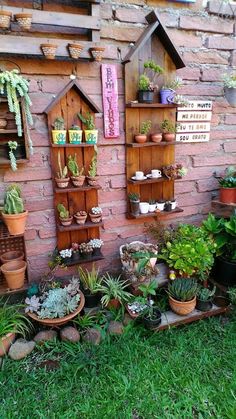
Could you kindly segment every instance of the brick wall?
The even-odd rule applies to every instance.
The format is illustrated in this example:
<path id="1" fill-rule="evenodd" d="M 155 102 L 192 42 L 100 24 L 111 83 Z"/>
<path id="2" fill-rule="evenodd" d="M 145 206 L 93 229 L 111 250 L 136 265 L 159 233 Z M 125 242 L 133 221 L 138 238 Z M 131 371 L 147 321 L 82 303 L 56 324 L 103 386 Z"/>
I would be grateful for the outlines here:
<path id="1" fill-rule="evenodd" d="M 143 238 L 143 225 L 137 220 L 127 220 L 125 216 L 126 206 L 125 172 L 124 93 L 123 73 L 119 58 L 124 56 L 129 47 L 129 43 L 137 40 L 145 26 L 145 16 L 156 6 L 175 43 L 179 47 L 187 66 L 178 72 L 185 82 L 181 92 L 190 99 L 211 99 L 214 103 L 210 143 L 201 144 L 183 144 L 176 147 L 176 159 L 188 167 L 188 175 L 183 180 L 176 182 L 176 196 L 180 205 L 185 212 L 172 220 L 199 221 L 210 209 L 210 202 L 217 189 L 217 183 L 213 176 L 214 172 L 222 172 L 227 165 L 236 163 L 236 141 L 235 137 L 236 119 L 236 108 L 229 107 L 222 93 L 221 75 L 230 66 L 236 65 L 235 44 L 235 23 L 231 20 L 226 20 L 210 14 L 202 7 L 202 1 L 197 1 L 193 6 L 185 6 L 164 1 L 145 0 L 121 0 L 114 2 L 105 0 L 101 5 L 102 27 L 101 31 L 102 41 L 107 47 L 104 61 L 117 62 L 119 82 L 119 100 L 121 136 L 115 141 L 102 139 L 102 118 L 97 118 L 97 124 L 101 131 L 99 153 L 99 173 L 103 190 L 99 191 L 99 201 L 103 209 L 105 223 L 101 235 L 105 243 L 104 252 L 106 259 L 101 265 L 102 268 L 111 267 L 115 269 L 119 266 L 118 255 L 119 246 L 128 240 Z M 35 153 L 29 164 L 14 173 L 9 170 L 2 174 L 1 181 L 7 182 L 20 181 L 27 206 L 30 212 L 26 236 L 31 278 L 36 280 L 47 267 L 48 253 L 53 250 L 56 243 L 52 185 L 49 158 L 49 142 L 46 121 L 42 112 L 56 94 L 68 83 L 70 74 L 76 69 L 81 85 L 101 107 L 101 88 L 99 63 L 81 63 L 76 66 L 69 63 L 62 65 L 52 62 L 29 60 L 15 60 L 20 67 L 23 74 L 31 80 L 30 90 L 33 103 L 34 125 L 32 132 Z M 0 191 L 1 195 L 5 186 L 1 182 Z"/>

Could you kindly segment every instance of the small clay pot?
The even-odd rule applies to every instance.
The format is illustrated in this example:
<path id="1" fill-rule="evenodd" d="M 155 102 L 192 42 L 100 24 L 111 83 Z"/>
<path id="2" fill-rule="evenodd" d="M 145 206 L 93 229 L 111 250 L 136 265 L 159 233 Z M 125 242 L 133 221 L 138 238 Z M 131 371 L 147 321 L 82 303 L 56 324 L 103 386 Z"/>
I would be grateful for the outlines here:
<path id="1" fill-rule="evenodd" d="M 9 28 L 12 15 L 12 13 L 6 10 L 0 10 L 0 28 L 4 29 L 8 29 Z"/>
<path id="2" fill-rule="evenodd" d="M 40 46 L 42 51 L 44 55 L 47 59 L 55 59 L 56 52 L 57 48 L 57 45 L 55 44 L 45 43 L 47 44 L 41 44 Z"/>
<path id="3" fill-rule="evenodd" d="M 20 235 L 24 234 L 28 215 L 28 211 L 24 211 L 24 212 L 17 214 L 8 214 L 2 213 L 2 216 L 3 220 L 7 227 L 10 235 L 14 236 L 16 235 Z"/>
<path id="4" fill-rule="evenodd" d="M 223 296 L 215 296 L 213 302 L 216 306 L 221 307 L 228 307 L 230 305 L 230 301 L 227 297 Z"/>
<path id="5" fill-rule="evenodd" d="M 23 260 L 24 256 L 24 254 L 23 252 L 19 250 L 20 251 L 10 251 L 3 253 L 0 257 L 0 258 L 2 264 L 9 262 L 13 260 Z"/>
<path id="6" fill-rule="evenodd" d="M 89 213 L 89 214 L 91 221 L 91 222 L 95 223 L 99 223 L 102 219 L 102 215 L 100 214 L 95 214 Z"/>
<path id="7" fill-rule="evenodd" d="M 143 134 L 138 134 L 133 138 L 135 138 L 135 142 L 140 143 L 145 143 L 147 140 L 147 135 Z"/>
<path id="8" fill-rule="evenodd" d="M 162 133 L 153 133 L 155 134 L 151 134 L 151 141 L 157 143 L 161 142 L 162 140 Z"/>
<path id="9" fill-rule="evenodd" d="M 70 178 L 69 177 L 67 178 L 62 178 L 64 179 L 56 178 L 55 177 L 55 181 L 56 183 L 58 188 L 67 188 L 69 183 Z"/>
<path id="10" fill-rule="evenodd" d="M 169 296 L 169 304 L 173 312 L 174 312 L 179 315 L 183 316 L 189 314 L 195 309 L 196 305 L 196 295 L 192 300 L 185 302 L 183 302 L 176 300 L 173 298 Z"/>
<path id="11" fill-rule="evenodd" d="M 120 308 L 121 304 L 119 300 L 114 298 L 110 300 L 107 306 L 107 308 L 111 308 L 116 309 Z"/>
<path id="12" fill-rule="evenodd" d="M 175 140 L 175 134 L 173 133 L 163 133 L 163 141 L 170 142 L 174 142 Z"/>
<path id="13" fill-rule="evenodd" d="M 99 46 L 90 48 L 90 51 L 95 61 L 100 62 L 101 62 L 103 55 L 104 50 L 105 52 L 105 48 L 103 47 L 97 47 Z"/>
<path id="14" fill-rule="evenodd" d="M 76 221 L 76 223 L 80 225 L 85 224 L 87 218 L 87 214 L 84 210 L 83 212 L 74 214 L 74 217 Z"/>
<path id="15" fill-rule="evenodd" d="M 73 185 L 76 187 L 82 187 L 84 183 L 85 179 L 85 176 L 81 176 L 83 175 L 79 176 L 71 176 L 71 180 Z"/>
<path id="16" fill-rule="evenodd" d="M 10 347 L 13 342 L 14 342 L 15 338 L 15 333 L 9 333 L 1 338 L 0 339 L 0 357 L 2 357 L 7 354 Z"/>
<path id="17" fill-rule="evenodd" d="M 88 185 L 91 185 L 89 186 L 95 187 L 99 186 L 98 183 L 98 176 L 90 177 L 92 176 L 88 176 L 86 177 Z"/>
<path id="18" fill-rule="evenodd" d="M 7 284 L 10 289 L 18 289 L 23 287 L 24 283 L 25 276 L 25 272 L 27 267 L 27 263 L 25 261 L 19 260 L 13 260 L 15 261 L 8 262 L 2 265 L 1 268 L 3 274 L 7 282 Z"/>
<path id="19" fill-rule="evenodd" d="M 73 220 L 73 217 L 71 216 L 67 218 L 63 218 L 59 217 L 61 225 L 66 227 L 71 225 Z"/>
<path id="20" fill-rule="evenodd" d="M 79 58 L 81 53 L 83 49 L 83 45 L 82 45 L 78 43 L 69 43 L 68 46 L 70 57 L 74 59 L 78 59 Z"/>
<path id="21" fill-rule="evenodd" d="M 1 117 L 0 122 L 0 129 L 5 129 L 7 125 L 7 120 L 6 119 L 2 119 Z"/>
<path id="22" fill-rule="evenodd" d="M 15 15 L 15 18 L 18 23 L 23 30 L 29 30 L 31 28 L 32 18 L 32 14 L 28 13 L 19 13 Z"/>

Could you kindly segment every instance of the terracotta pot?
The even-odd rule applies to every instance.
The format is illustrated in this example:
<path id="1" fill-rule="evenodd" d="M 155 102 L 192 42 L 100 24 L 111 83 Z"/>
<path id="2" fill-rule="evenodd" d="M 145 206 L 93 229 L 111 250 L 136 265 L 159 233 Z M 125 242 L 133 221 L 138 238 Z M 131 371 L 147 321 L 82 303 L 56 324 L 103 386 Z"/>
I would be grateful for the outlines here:
<path id="1" fill-rule="evenodd" d="M 29 30 L 31 28 L 32 18 L 32 14 L 28 13 L 18 13 L 20 14 L 16 14 L 15 17 L 16 20 L 19 24 L 21 28 L 25 30 Z"/>
<path id="2" fill-rule="evenodd" d="M 26 262 L 21 260 L 19 261 L 15 260 L 15 261 L 8 262 L 4 264 L 1 266 L 1 270 L 7 282 L 8 287 L 13 290 L 16 289 L 22 288 L 24 284 L 25 275 L 26 267 L 27 269 L 27 264 Z"/>
<path id="3" fill-rule="evenodd" d="M 0 10 L 0 28 L 7 29 L 9 28 L 12 14 L 11 12 L 4 10 Z"/>
<path id="4" fill-rule="evenodd" d="M 98 176 L 90 177 L 92 176 L 88 176 L 86 177 L 88 185 L 92 186 L 94 187 L 99 186 L 98 183 Z"/>
<path id="5" fill-rule="evenodd" d="M 19 235 L 24 234 L 25 230 L 28 213 L 28 211 L 24 211 L 23 213 L 15 214 L 8 214 L 2 213 L 2 217 L 8 229 L 10 235 Z"/>
<path id="6" fill-rule="evenodd" d="M 185 302 L 178 301 L 169 296 L 169 304 L 173 312 L 174 312 L 179 315 L 183 316 L 188 314 L 192 312 L 195 309 L 196 305 L 196 295 L 192 300 Z"/>
<path id="7" fill-rule="evenodd" d="M 89 49 L 91 50 L 90 51 L 95 61 L 100 62 L 101 62 L 103 55 L 104 50 L 105 52 L 105 48 L 103 47 L 93 47 Z"/>
<path id="8" fill-rule="evenodd" d="M 6 119 L 2 119 L 1 117 L 0 122 L 0 129 L 2 129 L 6 128 L 7 124 L 7 120 Z"/>
<path id="9" fill-rule="evenodd" d="M 82 187 L 84 183 L 85 179 L 85 176 L 81 176 L 83 175 L 79 176 L 71 176 L 71 180 L 73 185 L 77 187 Z"/>
<path id="10" fill-rule="evenodd" d="M 157 143 L 161 142 L 162 140 L 162 133 L 157 133 L 155 134 L 151 134 L 151 141 Z"/>
<path id="11" fill-rule="evenodd" d="M 236 188 L 225 188 L 221 187 L 220 190 L 220 196 L 219 198 L 221 203 L 227 203 L 231 204 L 232 203 L 236 203 Z"/>
<path id="12" fill-rule="evenodd" d="M 69 43 L 68 46 L 70 57 L 74 59 L 78 59 L 79 58 L 81 53 L 83 49 L 83 45 L 82 45 L 78 43 Z"/>
<path id="13" fill-rule="evenodd" d="M 0 339 L 0 357 L 1 357 L 7 354 L 12 343 L 14 342 L 15 338 L 15 333 L 8 333 L 8 334 L 1 338 Z"/>
<path id="14" fill-rule="evenodd" d="M 41 44 L 40 46 L 42 51 L 44 55 L 47 59 L 55 59 L 56 51 L 57 49 L 57 45 L 55 44 L 45 43 L 47 44 Z"/>
<path id="15" fill-rule="evenodd" d="M 134 313 L 129 309 L 128 304 L 125 306 L 128 313 L 131 318 L 134 319 L 138 318 L 142 313 Z"/>
<path id="16" fill-rule="evenodd" d="M 120 301 L 114 298 L 115 299 L 111 299 L 108 304 L 107 307 L 107 308 L 111 308 L 118 309 L 121 305 Z"/>
<path id="17" fill-rule="evenodd" d="M 60 326 L 65 324 L 75 317 L 80 313 L 84 306 L 85 302 L 84 294 L 80 291 L 79 290 L 80 296 L 80 302 L 78 307 L 74 312 L 67 315 L 62 318 L 49 319 L 45 318 L 46 319 L 41 319 L 34 313 L 29 313 L 28 311 L 27 315 L 34 320 L 46 326 L 54 327 L 55 326 Z"/>
<path id="18" fill-rule="evenodd" d="M 73 218 L 72 216 L 71 216 L 67 218 L 63 218 L 59 217 L 61 225 L 67 227 L 65 226 L 70 226 L 72 224 Z"/>
<path id="19" fill-rule="evenodd" d="M 74 217 L 76 221 L 76 223 L 80 225 L 85 224 L 87 217 L 87 213 L 86 213 L 82 215 L 78 213 L 74 214 Z"/>
<path id="20" fill-rule="evenodd" d="M 173 133 L 163 133 L 163 141 L 170 142 L 174 142 L 175 140 L 175 134 Z"/>
<path id="21" fill-rule="evenodd" d="M 91 222 L 95 223 L 99 223 L 102 219 L 102 215 L 100 214 L 93 214 L 89 213 L 89 214 L 91 221 Z"/>
<path id="22" fill-rule="evenodd" d="M 0 257 L 1 263 L 3 264 L 13 260 L 23 260 L 24 256 L 24 254 L 23 252 L 19 250 L 20 251 L 10 251 L 3 253 Z"/>
<path id="23" fill-rule="evenodd" d="M 67 188 L 69 183 L 70 178 L 69 177 L 67 178 L 62 179 L 58 178 L 55 178 L 55 182 L 56 182 L 58 188 Z"/>
<path id="24" fill-rule="evenodd" d="M 147 135 L 143 134 L 139 134 L 135 135 L 135 142 L 140 143 L 145 143 L 147 140 Z"/>

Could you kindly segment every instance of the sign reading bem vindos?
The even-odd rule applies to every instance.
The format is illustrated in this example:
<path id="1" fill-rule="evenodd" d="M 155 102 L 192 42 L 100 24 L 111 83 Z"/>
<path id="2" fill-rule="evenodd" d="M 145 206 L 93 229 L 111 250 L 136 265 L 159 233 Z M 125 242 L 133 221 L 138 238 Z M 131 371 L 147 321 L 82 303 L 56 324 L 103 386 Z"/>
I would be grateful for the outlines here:
<path id="1" fill-rule="evenodd" d="M 187 106 L 182 107 L 178 107 L 177 114 L 177 126 L 176 141 L 181 142 L 204 142 L 209 141 L 210 135 L 210 124 L 212 113 L 212 101 L 189 101 Z"/>
<path id="2" fill-rule="evenodd" d="M 113 64 L 102 64 L 101 68 L 102 74 L 102 86 L 103 102 L 104 124 L 104 138 L 115 138 L 119 137 L 119 121 L 118 98 L 118 90 L 117 75 L 116 66 Z"/>

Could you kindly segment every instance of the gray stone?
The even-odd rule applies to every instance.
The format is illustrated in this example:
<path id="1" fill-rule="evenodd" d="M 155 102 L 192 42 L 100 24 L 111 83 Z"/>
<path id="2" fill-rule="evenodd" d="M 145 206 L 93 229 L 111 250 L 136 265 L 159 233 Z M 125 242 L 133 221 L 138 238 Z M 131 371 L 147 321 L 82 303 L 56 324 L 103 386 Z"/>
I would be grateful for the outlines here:
<path id="1" fill-rule="evenodd" d="M 127 313 L 125 313 L 123 321 L 123 325 L 126 326 L 131 322 L 133 322 L 133 320 L 131 316 Z"/>
<path id="2" fill-rule="evenodd" d="M 20 360 L 24 358 L 32 352 L 36 344 L 34 341 L 27 341 L 24 339 L 18 339 L 12 345 L 8 353 L 9 357 L 13 360 Z"/>
<path id="3" fill-rule="evenodd" d="M 121 335 L 123 333 L 124 329 L 124 327 L 122 323 L 117 321 L 110 321 L 110 322 L 108 326 L 108 331 L 110 334 Z"/>
<path id="4" fill-rule="evenodd" d="M 91 328 L 87 330 L 83 338 L 84 341 L 87 342 L 91 343 L 95 345 L 99 345 L 101 341 L 101 332 L 98 330 L 94 328 Z"/>
<path id="5" fill-rule="evenodd" d="M 68 341 L 74 343 L 75 343 L 79 342 L 80 338 L 80 335 L 78 331 L 75 327 L 69 326 L 66 327 L 60 330 L 60 336 L 62 341 Z"/>
<path id="6" fill-rule="evenodd" d="M 34 338 L 34 341 L 39 344 L 42 344 L 47 341 L 52 341 L 56 339 L 57 337 L 57 332 L 53 330 L 44 330 L 37 333 Z"/>

